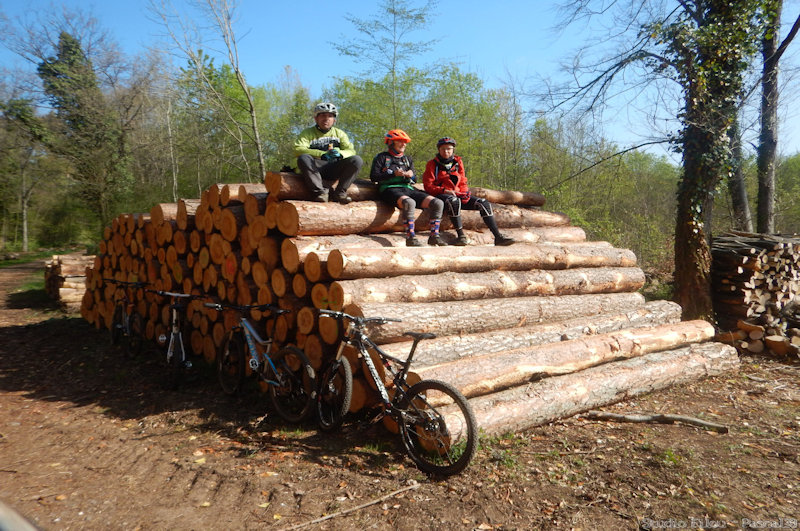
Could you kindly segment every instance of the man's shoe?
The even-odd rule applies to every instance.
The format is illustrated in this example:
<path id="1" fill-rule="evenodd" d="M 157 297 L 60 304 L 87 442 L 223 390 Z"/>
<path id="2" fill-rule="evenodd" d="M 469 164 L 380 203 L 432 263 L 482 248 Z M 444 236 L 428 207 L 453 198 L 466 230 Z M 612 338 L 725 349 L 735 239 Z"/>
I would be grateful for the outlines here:
<path id="1" fill-rule="evenodd" d="M 406 246 L 411 247 L 421 247 L 422 243 L 415 237 L 411 236 L 406 239 Z"/>
<path id="2" fill-rule="evenodd" d="M 329 198 L 329 191 L 325 190 L 312 198 L 312 201 L 317 202 L 328 202 Z"/>
<path id="3" fill-rule="evenodd" d="M 431 246 L 447 246 L 448 244 L 443 240 L 439 234 L 431 234 L 428 239 L 427 243 Z"/>
<path id="4" fill-rule="evenodd" d="M 461 235 L 463 236 L 458 236 L 457 240 L 455 241 L 453 245 L 458 246 L 465 246 L 469 245 L 470 241 L 465 235 Z"/>
<path id="5" fill-rule="evenodd" d="M 516 241 L 515 239 L 499 234 L 495 239 L 495 243 L 494 241 L 495 246 L 509 246 L 515 243 Z"/>
<path id="6" fill-rule="evenodd" d="M 330 200 L 337 202 L 343 205 L 347 205 L 353 201 L 351 197 L 350 197 L 344 193 L 341 194 L 334 191 L 330 196 Z"/>

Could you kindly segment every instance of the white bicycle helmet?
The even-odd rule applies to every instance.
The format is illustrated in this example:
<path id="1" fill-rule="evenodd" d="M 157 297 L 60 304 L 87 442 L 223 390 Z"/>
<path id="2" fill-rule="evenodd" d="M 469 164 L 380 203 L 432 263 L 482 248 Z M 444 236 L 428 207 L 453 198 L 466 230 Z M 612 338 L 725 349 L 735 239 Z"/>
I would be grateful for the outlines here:
<path id="1" fill-rule="evenodd" d="M 326 113 L 324 112 L 333 113 L 334 117 L 338 117 L 338 112 L 337 108 L 333 103 L 327 102 L 317 103 L 314 109 L 314 117 L 321 113 Z"/>

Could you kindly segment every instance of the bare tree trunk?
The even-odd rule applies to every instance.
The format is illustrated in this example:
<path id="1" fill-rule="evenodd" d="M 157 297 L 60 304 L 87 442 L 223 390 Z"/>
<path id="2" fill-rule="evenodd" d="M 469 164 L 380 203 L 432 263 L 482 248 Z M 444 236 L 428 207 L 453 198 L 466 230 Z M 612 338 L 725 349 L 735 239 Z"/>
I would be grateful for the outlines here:
<path id="1" fill-rule="evenodd" d="M 747 193 L 744 181 L 743 162 L 741 143 L 741 133 L 737 119 L 732 126 L 730 135 L 731 141 L 732 163 L 732 172 L 728 180 L 728 187 L 731 198 L 734 218 L 734 227 L 738 230 L 748 232 L 753 232 L 753 225 Z"/>
<path id="2" fill-rule="evenodd" d="M 166 119 L 170 160 L 172 179 L 172 189 L 173 201 L 178 202 L 178 170 L 174 150 L 174 143 L 171 124 L 172 114 L 172 101 L 171 97 L 168 97 Z"/>
<path id="3" fill-rule="evenodd" d="M 762 50 L 763 64 L 762 77 L 761 122 L 757 160 L 758 178 L 758 196 L 757 229 L 759 233 L 773 233 L 775 229 L 774 209 L 775 197 L 775 165 L 776 161 L 778 128 L 777 117 L 778 91 L 778 48 L 780 25 L 780 20 L 783 0 L 772 0 L 769 11 L 771 16 L 762 39 Z"/>

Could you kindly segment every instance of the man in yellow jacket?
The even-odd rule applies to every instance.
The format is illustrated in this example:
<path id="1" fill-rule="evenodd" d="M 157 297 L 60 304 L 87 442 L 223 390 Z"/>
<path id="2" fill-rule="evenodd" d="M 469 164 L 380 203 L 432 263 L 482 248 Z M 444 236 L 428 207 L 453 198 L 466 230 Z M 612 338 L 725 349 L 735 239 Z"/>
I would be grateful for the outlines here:
<path id="1" fill-rule="evenodd" d="M 355 180 L 363 162 L 356 153 L 353 145 L 344 131 L 335 127 L 338 111 L 333 103 L 323 102 L 317 104 L 314 109 L 315 125 L 302 131 L 294 144 L 294 153 L 297 157 L 297 168 L 314 196 L 313 200 L 321 202 L 336 201 L 342 204 L 349 204 L 352 200 L 347 194 L 347 190 Z M 338 181 L 336 187 L 329 193 L 324 181 Z"/>

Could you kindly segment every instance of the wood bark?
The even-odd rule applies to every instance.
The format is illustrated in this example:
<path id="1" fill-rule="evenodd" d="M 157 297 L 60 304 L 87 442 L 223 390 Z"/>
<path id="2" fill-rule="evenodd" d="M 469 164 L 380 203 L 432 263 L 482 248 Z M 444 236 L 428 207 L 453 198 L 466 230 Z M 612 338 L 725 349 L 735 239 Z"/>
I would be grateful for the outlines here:
<path id="1" fill-rule="evenodd" d="M 599 268 L 581 268 L 551 271 L 536 270 L 524 271 L 490 271 L 471 273 L 446 272 L 432 275 L 407 275 L 377 280 L 373 278 L 337 281 L 332 283 L 329 290 L 330 308 L 339 310 L 347 304 L 369 302 L 435 302 L 455 300 L 467 300 L 508 297 L 628 292 L 638 290 L 644 285 L 645 277 L 643 271 L 635 267 L 603 267 Z"/>
<path id="2" fill-rule="evenodd" d="M 346 205 L 300 201 L 292 202 L 283 201 L 277 204 L 277 228 L 286 236 L 307 235 L 322 235 L 355 234 L 390 232 L 404 232 L 403 222 L 400 218 L 399 210 L 392 205 L 370 201 L 356 202 Z M 520 208 L 515 206 L 495 205 L 494 216 L 497 224 L 501 229 L 519 227 L 566 226 L 570 224 L 569 217 L 562 213 Z M 470 230 L 482 230 L 485 225 L 478 211 L 463 211 L 462 218 L 464 228 Z M 427 228 L 429 220 L 427 212 L 423 211 L 417 218 L 417 227 L 421 233 Z M 443 219 L 441 229 L 446 230 L 452 227 L 449 219 Z"/>
<path id="3" fill-rule="evenodd" d="M 384 234 L 360 235 L 355 234 L 322 236 L 301 236 L 286 238 L 282 241 L 280 254 L 283 265 L 289 272 L 296 272 L 298 268 L 309 252 L 326 251 L 337 249 L 396 247 L 406 248 L 406 236 L 400 233 L 386 233 Z M 586 235 L 582 228 L 571 226 L 561 227 L 540 227 L 504 229 L 504 234 L 522 243 L 559 242 L 564 243 L 578 243 L 586 241 Z M 488 231 L 464 231 L 472 245 L 493 245 L 494 236 Z M 456 239 L 456 234 L 452 231 L 441 232 L 444 240 L 452 245 Z M 591 242 L 595 245 L 602 246 L 603 242 Z"/>
<path id="4" fill-rule="evenodd" d="M 636 256 L 629 250 L 594 246 L 590 244 L 518 244 L 507 247 L 430 247 L 332 250 L 328 255 L 327 264 L 328 272 L 333 279 L 346 280 L 361 278 L 375 278 L 405 275 L 426 275 L 445 272 L 455 272 L 466 273 L 495 270 L 563 269 L 579 267 L 632 267 L 636 265 Z"/>
<path id="5" fill-rule="evenodd" d="M 569 340 L 626 329 L 645 328 L 667 324 L 674 324 L 680 321 L 681 309 L 677 304 L 669 301 L 652 301 L 637 309 L 620 313 L 596 315 L 575 318 L 553 323 L 545 323 L 515 328 L 511 330 L 500 330 L 481 333 L 443 336 L 420 342 L 414 355 L 414 367 L 417 368 L 454 361 L 468 357 Z M 410 342 L 385 344 L 382 348 L 387 354 L 404 359 L 409 352 Z M 320 334 L 327 343 L 332 344 L 338 339 L 339 329 L 325 330 L 331 340 L 327 340 L 323 334 L 323 328 L 339 322 L 332 319 L 319 317 Z"/>
<path id="6" fill-rule="evenodd" d="M 733 347 L 717 343 L 704 343 L 598 366 L 572 374 L 547 378 L 538 382 L 469 400 L 481 429 L 488 435 L 525 430 L 587 411 L 679 384 L 691 382 L 737 370 L 739 366 L 738 355 Z"/>
<path id="7" fill-rule="evenodd" d="M 274 195 L 281 200 L 311 200 L 312 196 L 300 175 L 287 172 L 268 172 L 265 176 L 265 186 L 269 193 Z M 530 192 L 508 191 L 501 191 L 477 187 L 470 187 L 470 191 L 474 196 L 483 198 L 493 203 L 500 204 L 524 206 L 544 206 L 545 198 L 540 194 Z M 375 201 L 379 200 L 377 185 L 367 180 L 357 179 L 347 192 L 354 201 Z M 418 183 L 417 188 L 422 189 L 422 185 Z"/>
<path id="8" fill-rule="evenodd" d="M 345 311 L 371 317 L 390 317 L 402 319 L 399 323 L 391 322 L 382 326 L 371 326 L 369 330 L 374 340 L 379 343 L 385 343 L 408 340 L 402 334 L 408 330 L 446 335 L 474 333 L 505 329 L 512 329 L 529 324 L 564 320 L 584 316 L 621 312 L 641 308 L 644 304 L 644 297 L 638 293 L 622 293 L 618 294 L 573 295 L 559 297 L 521 297 L 505 299 L 489 299 L 481 301 L 461 301 L 430 303 L 365 303 L 346 307 Z"/>
<path id="9" fill-rule="evenodd" d="M 714 328 L 709 322 L 697 320 L 665 325 L 645 329 L 625 330 L 572 340 L 476 356 L 438 365 L 414 369 L 424 379 L 443 379 L 456 387 L 468 398 L 487 394 L 523 384 L 535 379 L 551 376 L 572 373 L 616 360 L 635 357 L 654 352 L 678 348 L 689 344 L 707 341 L 714 336 Z"/>

